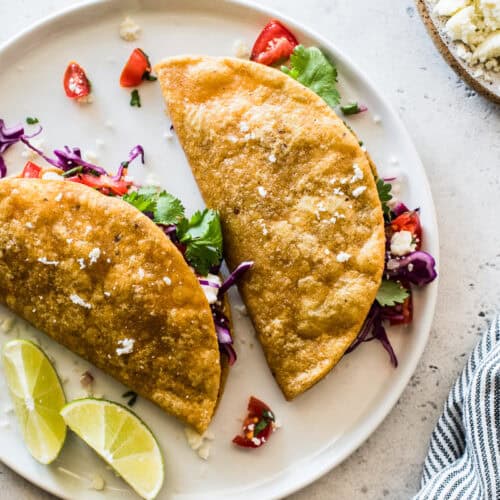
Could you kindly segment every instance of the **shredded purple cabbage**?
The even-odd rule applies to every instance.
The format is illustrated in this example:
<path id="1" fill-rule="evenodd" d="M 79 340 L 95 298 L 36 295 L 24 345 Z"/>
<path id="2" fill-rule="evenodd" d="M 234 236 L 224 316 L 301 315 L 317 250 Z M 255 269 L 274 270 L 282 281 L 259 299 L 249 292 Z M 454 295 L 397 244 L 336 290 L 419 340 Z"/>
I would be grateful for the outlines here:
<path id="1" fill-rule="evenodd" d="M 7 173 L 7 168 L 4 160 L 1 155 L 10 148 L 9 147 L 16 143 L 20 141 L 24 134 L 24 128 L 20 125 L 8 128 L 7 127 L 4 120 L 0 118 L 0 178 L 6 177 Z"/>
<path id="2" fill-rule="evenodd" d="M 423 286 L 431 282 L 438 276 L 435 267 L 435 259 L 429 253 L 419 250 L 397 259 L 390 259 L 386 266 L 385 275 L 390 279 L 409 282 L 418 286 Z"/>
<path id="3" fill-rule="evenodd" d="M 116 175 L 113 176 L 113 180 L 120 180 L 123 175 L 123 170 L 128 167 L 131 162 L 140 156 L 141 158 L 141 163 L 144 164 L 144 148 L 140 145 L 136 145 L 129 153 L 128 160 L 121 163 Z"/>
<path id="4" fill-rule="evenodd" d="M 234 270 L 228 277 L 224 282 L 220 288 L 219 293 L 219 297 L 226 293 L 229 288 L 234 285 L 239 278 L 248 270 L 255 264 L 251 261 L 245 261 L 238 265 Z"/>
<path id="5" fill-rule="evenodd" d="M 229 320 L 220 309 L 214 303 L 211 308 L 220 349 L 220 351 L 225 353 L 228 357 L 229 365 L 233 365 L 237 358 L 236 352 L 232 346 L 233 340 L 230 330 L 230 324 Z"/>
<path id="6" fill-rule="evenodd" d="M 346 351 L 346 354 L 351 352 L 359 346 L 363 342 L 367 342 L 376 339 L 380 341 L 382 345 L 389 355 L 391 364 L 396 368 L 398 365 L 398 361 L 395 353 L 389 340 L 385 329 L 383 325 L 383 317 L 382 312 L 383 308 L 376 302 L 374 302 L 356 339 Z"/>
<path id="7" fill-rule="evenodd" d="M 199 280 L 200 285 L 207 286 L 219 289 L 220 287 L 221 286 L 217 283 L 205 279 L 201 279 L 199 278 L 198 282 Z"/>
<path id="8" fill-rule="evenodd" d="M 396 217 L 404 213 L 409 211 L 408 207 L 402 202 L 398 201 L 392 208 L 391 210 L 392 212 Z"/>
<path id="9" fill-rule="evenodd" d="M 2 155 L 9 147 L 16 143 L 21 142 L 36 153 L 43 158 L 50 164 L 66 172 L 80 166 L 84 173 L 91 173 L 101 175 L 109 175 L 105 169 L 99 166 L 83 160 L 80 148 L 71 148 L 65 145 L 63 150 L 54 150 L 55 159 L 47 156 L 42 151 L 31 144 L 29 140 L 41 133 L 42 127 L 32 135 L 25 135 L 24 128 L 20 125 L 7 128 L 3 119 L 0 119 L 0 178 L 7 176 L 7 169 L 4 161 Z M 144 165 L 144 150 L 142 146 L 137 145 L 130 152 L 127 161 L 121 163 L 116 175 L 112 177 L 115 180 L 120 180 L 123 174 L 123 169 L 127 167 L 133 160 L 140 156 Z"/>

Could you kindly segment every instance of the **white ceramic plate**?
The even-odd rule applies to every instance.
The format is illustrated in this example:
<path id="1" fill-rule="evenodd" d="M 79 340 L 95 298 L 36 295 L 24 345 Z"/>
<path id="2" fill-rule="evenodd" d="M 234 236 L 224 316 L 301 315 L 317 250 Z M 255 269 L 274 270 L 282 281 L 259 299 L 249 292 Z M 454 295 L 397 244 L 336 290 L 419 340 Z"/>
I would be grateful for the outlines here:
<path id="1" fill-rule="evenodd" d="M 113 170 L 133 145 L 140 143 L 146 149 L 147 166 L 134 168 L 132 173 L 141 180 L 153 172 L 163 186 L 181 198 L 190 212 L 203 204 L 177 139 L 167 140 L 162 135 L 168 128 L 158 84 L 146 83 L 141 87 L 142 109 L 129 107 L 129 91 L 119 88 L 118 79 L 123 64 L 135 44 L 125 42 L 118 37 L 118 25 L 128 13 L 144 28 L 138 45 L 148 52 L 153 62 L 167 56 L 183 53 L 233 55 L 233 43 L 239 38 L 250 46 L 266 22 L 279 14 L 242 2 L 200 0 L 136 1 L 109 0 L 72 8 L 33 26 L 0 49 L 0 95 L 2 99 L 2 117 L 11 125 L 33 115 L 41 119 L 45 151 L 67 144 L 98 153 L 100 163 Z M 308 484 L 342 461 L 370 435 L 395 404 L 414 370 L 427 341 L 435 305 L 437 289 L 436 282 L 415 297 L 415 321 L 407 330 L 390 329 L 390 337 L 401 363 L 397 370 L 390 366 L 386 352 L 376 343 L 365 344 L 342 360 L 327 378 L 292 403 L 285 402 L 269 371 L 248 319 L 235 312 L 236 348 L 239 358 L 230 375 L 224 396 L 211 427 L 216 436 L 208 462 L 202 461 L 186 444 L 181 424 L 141 398 L 133 409 L 150 425 L 160 442 L 166 458 L 166 480 L 160 498 L 268 498 L 286 495 Z M 411 206 L 420 206 L 425 233 L 425 248 L 438 257 L 438 234 L 430 188 L 416 152 L 399 118 L 349 59 L 328 42 L 289 19 L 284 20 L 303 44 L 323 47 L 338 64 L 340 75 L 340 90 L 345 102 L 355 98 L 367 104 L 370 111 L 348 120 L 368 147 L 382 174 L 391 175 L 398 169 L 405 184 L 402 197 Z M 59 459 L 50 466 L 41 466 L 30 457 L 23 444 L 6 391 L 4 379 L 0 375 L 0 459 L 23 476 L 58 496 L 74 499 L 101 499 L 104 493 L 92 490 L 87 479 L 97 472 L 106 479 L 106 499 L 135 497 L 120 479 L 116 478 L 88 447 L 71 434 Z M 0 344 L 14 337 L 36 339 L 55 361 L 57 370 L 64 380 L 68 399 L 83 395 L 78 378 L 88 368 L 96 377 L 96 390 L 110 400 L 122 401 L 124 387 L 19 320 L 9 333 L 0 330 Z M 250 452 L 233 447 L 230 439 L 238 433 L 250 394 L 265 400 L 273 409 L 283 426 L 265 447 Z M 95 96 L 93 104 L 84 107 L 66 98 L 60 82 L 67 63 L 73 59 L 84 65 L 93 84 Z M 15 146 L 6 157 L 11 173 L 24 164 L 21 146 Z M 239 304 L 239 297 L 232 291 L 233 306 Z M 60 467 L 82 477 L 78 479 L 63 472 Z M 97 146 L 96 140 L 104 140 L 104 146 Z M 2 309 L 2 318 L 11 314 Z"/>

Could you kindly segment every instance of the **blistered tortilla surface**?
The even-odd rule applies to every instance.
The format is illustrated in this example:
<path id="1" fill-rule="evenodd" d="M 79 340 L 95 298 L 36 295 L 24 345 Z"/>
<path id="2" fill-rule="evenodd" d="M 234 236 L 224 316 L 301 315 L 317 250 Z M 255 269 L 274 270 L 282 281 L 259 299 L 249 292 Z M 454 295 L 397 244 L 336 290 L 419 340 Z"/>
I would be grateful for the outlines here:
<path id="1" fill-rule="evenodd" d="M 104 196 L 87 187 L 69 182 L 26 179 L 0 180 L 0 302 L 68 348 L 100 368 L 130 388 L 201 432 L 206 429 L 212 417 L 217 399 L 221 373 L 217 340 L 209 305 L 195 276 L 177 249 L 156 225 L 132 206 L 121 200 Z"/>
<path id="2" fill-rule="evenodd" d="M 382 211 L 368 157 L 352 133 L 321 98 L 278 70 L 247 61 L 230 58 L 195 57 L 186 56 L 168 59 L 158 64 L 156 69 L 173 125 L 207 205 L 220 211 L 223 227 L 226 258 L 231 269 L 243 260 L 254 260 L 255 266 L 241 281 L 239 288 L 263 347 L 269 365 L 286 398 L 292 399 L 324 377 L 341 358 L 358 333 L 378 290 L 383 272 L 385 239 Z"/>

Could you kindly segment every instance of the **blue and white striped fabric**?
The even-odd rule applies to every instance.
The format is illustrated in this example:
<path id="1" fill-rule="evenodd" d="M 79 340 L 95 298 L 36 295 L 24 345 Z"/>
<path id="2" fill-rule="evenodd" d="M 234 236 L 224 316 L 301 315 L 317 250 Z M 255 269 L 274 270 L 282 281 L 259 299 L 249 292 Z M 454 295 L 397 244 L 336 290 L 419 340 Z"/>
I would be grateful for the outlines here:
<path id="1" fill-rule="evenodd" d="M 431 437 L 429 450 L 424 466 L 421 489 L 413 500 L 500 500 L 500 316 L 494 320 L 489 329 L 475 348 L 461 375 L 454 385 L 446 402 L 444 410 Z"/>

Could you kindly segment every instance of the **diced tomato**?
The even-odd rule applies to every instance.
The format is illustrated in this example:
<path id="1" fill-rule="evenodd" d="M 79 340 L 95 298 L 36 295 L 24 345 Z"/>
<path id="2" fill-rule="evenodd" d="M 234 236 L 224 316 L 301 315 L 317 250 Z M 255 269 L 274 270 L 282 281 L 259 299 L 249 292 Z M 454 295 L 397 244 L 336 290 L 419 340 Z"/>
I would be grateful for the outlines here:
<path id="1" fill-rule="evenodd" d="M 77 63 L 73 61 L 69 63 L 64 75 L 64 89 L 68 98 L 78 98 L 87 96 L 90 92 L 91 86 L 83 68 Z"/>
<path id="2" fill-rule="evenodd" d="M 264 28 L 256 40 L 252 49 L 250 60 L 267 65 L 271 65 L 279 61 L 288 59 L 292 53 L 298 42 L 294 35 L 282 24 L 277 20 L 271 20 Z"/>
<path id="3" fill-rule="evenodd" d="M 21 175 L 22 178 L 39 178 L 42 170 L 42 168 L 30 161 L 28 161 L 25 165 Z"/>
<path id="4" fill-rule="evenodd" d="M 405 231 L 409 231 L 413 236 L 416 242 L 416 247 L 418 251 L 421 247 L 422 241 L 422 229 L 418 212 L 415 210 L 412 211 L 404 212 L 393 220 L 391 223 L 391 228 L 394 232 Z"/>
<path id="5" fill-rule="evenodd" d="M 132 183 L 122 180 L 116 180 L 106 175 L 96 176 L 89 174 L 79 174 L 75 176 L 67 179 L 70 181 L 80 183 L 99 190 L 104 194 L 113 194 L 121 196 L 127 193 Z"/>
<path id="6" fill-rule="evenodd" d="M 121 73 L 120 80 L 120 85 L 123 87 L 134 87 L 139 85 L 145 76 L 151 72 L 151 67 L 149 59 L 145 53 L 137 47 L 131 54 Z"/>
<path id="7" fill-rule="evenodd" d="M 257 448 L 266 443 L 269 437 L 275 429 L 275 416 L 268 406 L 263 402 L 252 396 L 249 400 L 248 407 L 248 415 L 243 424 L 243 431 L 242 435 L 238 435 L 233 439 L 233 443 L 241 447 L 250 448 Z"/>

